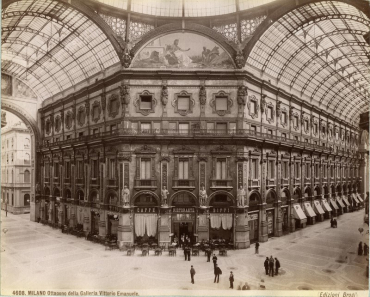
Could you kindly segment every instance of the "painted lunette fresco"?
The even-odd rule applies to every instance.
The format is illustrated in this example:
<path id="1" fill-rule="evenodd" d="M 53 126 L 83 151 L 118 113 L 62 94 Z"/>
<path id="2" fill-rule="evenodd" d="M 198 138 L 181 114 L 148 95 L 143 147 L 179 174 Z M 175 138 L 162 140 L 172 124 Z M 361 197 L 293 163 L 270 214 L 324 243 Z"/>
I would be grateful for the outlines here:
<path id="1" fill-rule="evenodd" d="M 215 69 L 231 69 L 235 68 L 232 60 L 228 53 L 216 43 L 208 38 L 197 34 L 189 33 L 182 33 L 178 32 L 162 36 L 153 40 L 140 50 L 135 59 L 132 66 L 134 68 L 167 68 L 190 69 L 194 68 Z"/>

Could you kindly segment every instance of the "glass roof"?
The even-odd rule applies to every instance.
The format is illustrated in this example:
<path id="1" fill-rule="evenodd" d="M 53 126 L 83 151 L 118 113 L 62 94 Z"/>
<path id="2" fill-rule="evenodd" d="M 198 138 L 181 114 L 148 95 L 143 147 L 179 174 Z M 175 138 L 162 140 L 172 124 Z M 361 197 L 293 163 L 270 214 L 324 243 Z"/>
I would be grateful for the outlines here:
<path id="1" fill-rule="evenodd" d="M 18 77 L 27 82 L 40 98 L 45 99 L 70 87 L 118 62 L 119 59 L 113 46 L 99 27 L 85 15 L 71 7 L 56 1 L 44 0 L 22 0 L 11 4 L 2 11 L 2 71 Z"/>
<path id="2" fill-rule="evenodd" d="M 359 114 L 368 110 L 369 101 L 368 96 L 369 79 L 367 71 L 370 53 L 370 47 L 364 39 L 363 35 L 369 31 L 370 21 L 366 15 L 354 7 L 350 5 L 334 1 L 323 1 L 305 5 L 288 13 L 272 24 L 262 35 L 254 46 L 247 60 L 247 64 L 255 67 L 261 70 L 266 74 L 277 79 L 277 81 L 296 89 L 313 100 L 320 102 L 320 108 L 330 112 L 334 112 L 339 116 L 344 116 L 351 120 L 357 119 Z"/>
<path id="3" fill-rule="evenodd" d="M 236 3 L 239 1 L 240 10 L 250 9 L 251 8 L 275 1 L 276 0 L 131 0 L 131 11 L 150 15 L 176 17 L 182 17 L 183 9 L 184 6 L 184 17 L 198 17 L 219 15 L 232 13 L 236 12 Z M 128 9 L 127 0 L 96 0 L 102 3 L 118 8 L 126 10 Z"/>

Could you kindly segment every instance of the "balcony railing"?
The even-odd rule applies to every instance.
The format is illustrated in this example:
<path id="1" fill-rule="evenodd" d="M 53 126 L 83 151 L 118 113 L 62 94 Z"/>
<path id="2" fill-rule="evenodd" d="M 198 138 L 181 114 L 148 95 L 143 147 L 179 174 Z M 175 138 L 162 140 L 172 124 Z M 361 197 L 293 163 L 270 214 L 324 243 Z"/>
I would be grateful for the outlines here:
<path id="1" fill-rule="evenodd" d="M 247 129 L 232 129 L 228 130 L 220 129 L 191 129 L 187 130 L 171 129 L 146 129 L 144 130 L 128 128 L 126 129 L 119 129 L 111 131 L 102 132 L 61 141 L 45 143 L 40 148 L 48 148 L 54 146 L 66 145 L 79 142 L 84 143 L 98 139 L 105 139 L 121 137 L 130 137 L 134 136 L 141 137 L 139 136 L 152 138 L 155 137 L 174 137 L 197 138 L 212 137 L 235 138 L 248 138 L 273 141 L 283 143 L 289 145 L 296 145 L 311 149 L 329 151 L 329 152 L 333 150 L 329 147 L 321 146 L 321 145 L 304 142 L 297 140 L 271 134 L 258 132 Z"/>
<path id="2" fill-rule="evenodd" d="M 289 178 L 281 178 L 281 184 L 284 185 L 288 185 L 289 183 Z"/>
<path id="3" fill-rule="evenodd" d="M 91 178 L 90 184 L 91 183 L 93 185 L 97 185 L 98 183 L 98 179 L 96 178 Z"/>
<path id="4" fill-rule="evenodd" d="M 107 185 L 110 186 L 117 186 L 117 180 L 115 179 L 108 179 L 107 181 Z"/>
<path id="5" fill-rule="evenodd" d="M 84 184 L 84 179 L 82 178 L 77 178 L 76 180 L 76 184 Z"/>
<path id="6" fill-rule="evenodd" d="M 257 179 L 249 179 L 248 182 L 248 186 L 251 187 L 259 187 L 260 185 L 260 181 Z"/>
<path id="7" fill-rule="evenodd" d="M 64 181 L 64 183 L 70 183 L 70 181 L 71 183 L 70 178 L 65 178 Z"/>
<path id="8" fill-rule="evenodd" d="M 212 179 L 211 182 L 211 188 L 232 188 L 232 180 L 216 179 Z"/>
<path id="9" fill-rule="evenodd" d="M 183 179 L 179 179 L 175 180 L 175 178 L 172 182 L 172 187 L 175 188 L 195 188 L 195 180 Z"/>
<path id="10" fill-rule="evenodd" d="M 135 187 L 138 188 L 156 188 L 157 186 L 157 180 L 135 180 Z"/>

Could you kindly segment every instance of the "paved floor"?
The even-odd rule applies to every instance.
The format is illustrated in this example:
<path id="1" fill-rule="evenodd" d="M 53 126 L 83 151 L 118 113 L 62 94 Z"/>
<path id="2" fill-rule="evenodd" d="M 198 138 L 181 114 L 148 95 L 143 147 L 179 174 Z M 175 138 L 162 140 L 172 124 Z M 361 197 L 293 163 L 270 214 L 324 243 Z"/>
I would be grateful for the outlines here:
<path id="1" fill-rule="evenodd" d="M 135 291 L 141 293 L 149 292 L 153 293 L 176 292 L 181 295 L 191 293 L 183 290 L 228 290 L 222 293 L 233 292 L 229 289 L 228 276 L 231 269 L 235 274 L 235 288 L 243 282 L 248 282 L 252 290 L 259 290 L 262 284 L 269 290 L 368 290 L 368 280 L 365 275 L 366 257 L 357 255 L 357 242 L 368 240 L 367 236 L 359 233 L 358 228 L 363 226 L 363 210 L 353 213 L 345 214 L 339 217 L 337 230 L 330 228 L 328 220 L 279 238 L 270 238 L 268 242 L 260 244 L 260 255 L 254 255 L 254 248 L 243 250 L 230 251 L 228 257 L 218 257 L 218 263 L 223 272 L 218 285 L 213 283 L 213 263 L 206 263 L 206 256 L 192 257 L 190 262 L 185 262 L 182 252 L 178 249 L 177 257 L 169 257 L 167 252 L 157 258 L 153 253 L 148 257 L 143 257 L 138 253 L 130 257 L 118 250 L 106 251 L 104 246 L 89 242 L 84 239 L 62 233 L 58 230 L 29 221 L 29 215 L 1 214 L 1 285 L 2 295 L 13 290 L 82 290 L 108 290 Z M 282 266 L 280 275 L 272 278 L 265 275 L 263 264 L 265 257 L 270 255 L 279 258 Z M 194 266 L 196 273 L 194 285 L 190 283 L 190 265 Z M 205 291 L 191 292 L 200 294 Z M 213 294 L 221 295 L 221 291 Z"/>

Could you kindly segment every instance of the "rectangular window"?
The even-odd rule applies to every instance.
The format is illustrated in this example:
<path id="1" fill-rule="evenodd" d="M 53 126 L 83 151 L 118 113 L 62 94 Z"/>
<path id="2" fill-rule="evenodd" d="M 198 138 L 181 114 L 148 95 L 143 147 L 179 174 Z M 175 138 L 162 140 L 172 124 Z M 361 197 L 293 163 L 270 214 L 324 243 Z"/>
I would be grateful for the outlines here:
<path id="1" fill-rule="evenodd" d="M 227 174 L 226 173 L 226 159 L 217 159 L 216 166 L 216 179 L 222 180 L 226 179 Z"/>
<path id="2" fill-rule="evenodd" d="M 334 165 L 330 166 L 331 174 L 331 178 L 334 178 L 334 166 L 332 166 Z"/>
<path id="3" fill-rule="evenodd" d="M 48 178 L 50 177 L 50 167 L 49 163 L 45 163 L 45 165 L 44 172 L 45 170 L 44 174 L 45 172 L 45 177 Z"/>
<path id="4" fill-rule="evenodd" d="M 215 126 L 214 123 L 210 122 L 208 122 L 207 125 L 207 132 L 215 132 L 212 130 L 216 129 L 213 127 Z"/>
<path id="5" fill-rule="evenodd" d="M 84 132 L 79 132 L 79 137 L 83 137 L 84 136 Z"/>
<path id="6" fill-rule="evenodd" d="M 316 122 L 314 125 L 314 133 L 317 134 L 318 130 L 318 126 Z"/>
<path id="7" fill-rule="evenodd" d="M 324 164 L 323 167 L 323 177 L 326 178 L 327 178 L 327 165 Z"/>
<path id="8" fill-rule="evenodd" d="M 99 113 L 99 108 L 98 106 L 94 106 L 93 109 L 93 118 L 94 120 L 99 118 L 100 114 Z"/>
<path id="9" fill-rule="evenodd" d="M 141 167 L 140 178 L 143 180 L 150 180 L 151 178 L 151 161 L 150 159 L 142 158 L 141 161 Z"/>
<path id="10" fill-rule="evenodd" d="M 287 113 L 286 112 L 282 112 L 281 115 L 281 122 L 284 124 L 288 123 L 287 122 Z"/>
<path id="11" fill-rule="evenodd" d="M 97 178 L 98 176 L 98 160 L 92 160 L 92 178 Z"/>
<path id="12" fill-rule="evenodd" d="M 186 111 L 190 109 L 190 98 L 188 97 L 178 97 L 177 106 L 178 104 L 177 109 L 180 110 L 184 110 Z"/>
<path id="13" fill-rule="evenodd" d="M 294 136 L 294 140 L 298 142 L 299 140 L 298 136 Z"/>
<path id="14" fill-rule="evenodd" d="M 179 123 L 179 133 L 182 134 L 188 134 L 189 132 L 189 123 Z"/>
<path id="15" fill-rule="evenodd" d="M 83 162 L 84 161 L 81 160 L 77 161 L 77 174 L 78 178 L 83 178 L 83 170 L 84 172 L 83 168 L 84 170 L 83 166 Z"/>
<path id="16" fill-rule="evenodd" d="M 54 163 L 54 177 L 59 177 L 59 163 Z"/>
<path id="17" fill-rule="evenodd" d="M 115 177 L 116 166 L 115 165 L 115 160 L 113 159 L 109 159 L 109 177 L 110 179 L 114 179 Z"/>
<path id="18" fill-rule="evenodd" d="M 315 167 L 314 166 L 315 170 L 314 168 L 315 178 L 318 178 L 319 176 L 319 164 L 316 164 L 314 165 Z"/>
<path id="19" fill-rule="evenodd" d="M 255 132 L 254 133 L 257 131 L 257 127 L 255 125 L 251 125 L 251 132 Z"/>
<path id="20" fill-rule="evenodd" d="M 274 162 L 275 164 L 274 160 L 269 160 L 268 167 L 268 175 L 270 179 L 275 179 L 275 166 Z"/>
<path id="21" fill-rule="evenodd" d="M 188 179 L 189 167 L 189 160 L 187 159 L 179 159 L 178 176 L 179 179 L 183 179 L 187 180 Z"/>
<path id="22" fill-rule="evenodd" d="M 115 131 L 117 129 L 117 125 L 110 125 L 110 131 Z"/>
<path id="23" fill-rule="evenodd" d="M 144 133 L 150 133 L 151 129 L 151 123 L 141 123 L 141 132 Z"/>
<path id="24" fill-rule="evenodd" d="M 289 162 L 286 161 L 282 162 L 282 176 L 284 179 L 288 179 L 289 170 L 288 163 Z"/>
<path id="25" fill-rule="evenodd" d="M 96 129 L 93 129 L 93 135 L 98 134 L 99 133 L 99 129 L 98 128 L 94 128 Z"/>
<path id="26" fill-rule="evenodd" d="M 305 131 L 309 131 L 308 130 L 309 125 L 308 120 L 304 120 L 304 127 Z"/>
<path id="27" fill-rule="evenodd" d="M 293 119 L 293 123 L 294 127 L 298 127 L 298 116 L 294 116 Z"/>
<path id="28" fill-rule="evenodd" d="M 68 160 L 65 164 L 65 178 L 70 178 L 70 163 Z"/>
<path id="29" fill-rule="evenodd" d="M 66 138 L 67 140 L 71 139 L 71 135 L 67 135 Z"/>
<path id="30" fill-rule="evenodd" d="M 305 143 L 308 143 L 310 141 L 307 139 L 305 139 Z"/>
<path id="31" fill-rule="evenodd" d="M 216 123 L 216 127 L 217 133 L 227 133 L 227 123 Z"/>
<path id="32" fill-rule="evenodd" d="M 59 142 L 59 137 L 57 137 L 56 139 L 55 137 L 55 142 Z"/>
<path id="33" fill-rule="evenodd" d="M 140 96 L 140 109 L 145 110 L 151 110 L 152 108 L 152 96 Z"/>
<path id="34" fill-rule="evenodd" d="M 252 159 L 251 164 L 251 168 L 252 166 L 251 171 L 252 179 L 258 179 L 258 160 L 256 159 Z"/>
<path id="35" fill-rule="evenodd" d="M 286 133 L 282 133 L 282 138 L 286 139 L 287 137 Z"/>
<path id="36" fill-rule="evenodd" d="M 216 110 L 219 111 L 226 111 L 228 110 L 227 99 L 228 98 L 222 97 L 216 97 Z"/>
<path id="37" fill-rule="evenodd" d="M 295 163 L 295 178 L 300 178 L 300 174 L 301 176 L 300 171 L 300 164 L 299 163 Z"/>
<path id="38" fill-rule="evenodd" d="M 268 128 L 268 133 L 269 135 L 273 135 L 273 130 L 269 129 Z"/>
<path id="39" fill-rule="evenodd" d="M 267 109 L 267 118 L 272 119 L 273 117 L 273 107 L 269 106 Z"/>
<path id="40" fill-rule="evenodd" d="M 310 171 L 311 167 L 310 169 L 310 163 L 306 163 L 306 169 L 305 167 L 306 171 L 306 178 L 310 178 L 311 172 L 310 173 L 311 169 Z"/>
<path id="41" fill-rule="evenodd" d="M 250 108 L 251 108 L 250 110 L 252 114 L 256 114 L 257 112 L 257 107 L 256 109 L 257 104 L 256 101 L 252 101 L 251 99 L 250 104 Z"/>

